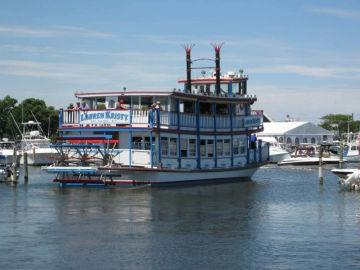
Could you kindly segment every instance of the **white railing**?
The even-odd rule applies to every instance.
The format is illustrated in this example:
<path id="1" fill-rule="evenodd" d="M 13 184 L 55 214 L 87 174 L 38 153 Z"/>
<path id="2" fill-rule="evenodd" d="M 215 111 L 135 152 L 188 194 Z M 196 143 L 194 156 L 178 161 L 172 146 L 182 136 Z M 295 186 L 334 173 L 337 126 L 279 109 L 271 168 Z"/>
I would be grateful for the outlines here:
<path id="1" fill-rule="evenodd" d="M 149 115 L 148 111 L 144 110 L 132 110 L 132 123 L 137 124 L 145 124 L 149 123 Z"/>
<path id="2" fill-rule="evenodd" d="M 255 129 L 262 126 L 263 120 L 262 111 L 252 111 L 250 116 L 233 116 L 232 124 L 233 128 L 245 128 Z M 149 125 L 151 121 L 156 126 L 158 123 L 155 110 L 154 112 L 143 110 L 131 110 L 131 124 L 138 124 Z M 79 124 L 81 111 L 77 110 L 62 110 L 61 125 L 68 126 L 78 126 Z M 171 126 L 176 127 L 178 124 L 178 114 L 175 112 L 160 111 L 160 126 Z M 191 128 L 196 128 L 196 115 L 187 113 L 179 113 L 179 123 L 180 127 Z M 201 129 L 214 129 L 214 115 L 199 115 L 199 124 Z M 216 129 L 230 129 L 231 125 L 231 121 L 230 116 L 218 115 L 216 117 Z M 88 110 L 92 113 L 97 111 L 92 110 Z"/>

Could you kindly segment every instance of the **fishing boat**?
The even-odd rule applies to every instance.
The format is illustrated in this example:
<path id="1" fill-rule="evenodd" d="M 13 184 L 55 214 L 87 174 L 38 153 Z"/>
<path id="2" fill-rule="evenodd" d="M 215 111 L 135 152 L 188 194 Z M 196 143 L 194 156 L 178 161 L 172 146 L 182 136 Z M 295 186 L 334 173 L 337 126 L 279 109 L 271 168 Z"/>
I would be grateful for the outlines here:
<path id="1" fill-rule="evenodd" d="M 38 121 L 30 121 L 22 123 L 23 127 L 23 131 L 21 133 L 20 149 L 18 153 L 21 157 L 20 164 L 24 164 L 23 156 L 26 151 L 28 158 L 28 165 L 47 165 L 52 164 L 57 153 L 56 150 L 50 147 L 50 139 L 46 137 L 46 136 L 42 134 L 41 125 Z"/>
<path id="2" fill-rule="evenodd" d="M 268 162 L 269 150 L 268 144 L 256 139 L 252 135 L 263 130 L 263 113 L 259 110 L 255 111 L 250 108 L 257 100 L 256 96 L 248 93 L 247 86 L 248 76 L 244 75 L 243 71 L 221 74 L 220 65 L 221 44 L 214 44 L 215 59 L 205 59 L 213 64 L 202 67 L 193 65 L 202 59 L 191 59 L 192 44 L 184 46 L 186 54 L 186 78 L 178 81 L 183 87 L 169 91 L 140 91 L 123 89 L 119 91 L 107 91 L 93 92 L 79 91 L 74 94 L 81 105 L 80 109 L 69 109 L 61 110 L 59 116 L 59 139 L 66 145 L 78 145 L 75 150 L 70 148 L 61 155 L 66 157 L 79 150 L 82 144 L 86 149 L 89 145 L 100 146 L 97 150 L 89 149 L 86 155 L 82 154 L 80 159 L 85 160 L 90 156 L 94 159 L 99 156 L 94 151 L 101 149 L 111 149 L 106 156 L 110 157 L 96 165 L 96 171 L 84 172 L 88 169 L 83 167 L 77 169 L 71 168 L 62 174 L 61 168 L 55 169 L 57 176 L 54 180 L 62 185 L 73 184 L 88 184 L 99 183 L 105 185 L 159 185 L 212 182 L 237 181 L 250 178 L 259 167 Z M 192 71 L 201 69 L 201 75 L 194 77 Z M 208 68 L 212 70 L 208 73 L 204 70 Z"/>

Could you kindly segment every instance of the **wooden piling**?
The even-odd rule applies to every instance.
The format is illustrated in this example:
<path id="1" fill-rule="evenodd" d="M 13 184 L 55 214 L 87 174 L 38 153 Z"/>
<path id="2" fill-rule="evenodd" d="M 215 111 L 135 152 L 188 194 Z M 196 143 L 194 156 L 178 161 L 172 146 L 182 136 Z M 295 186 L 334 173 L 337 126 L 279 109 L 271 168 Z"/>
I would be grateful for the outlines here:
<path id="1" fill-rule="evenodd" d="M 11 183 L 14 185 L 17 184 L 17 152 L 15 148 L 13 150 L 13 159 L 11 171 L 12 171 L 11 179 Z"/>
<path id="2" fill-rule="evenodd" d="M 323 156 L 323 146 L 321 145 L 319 149 L 319 183 L 322 184 L 323 184 L 323 166 L 322 168 L 323 164 L 322 160 Z"/>
<path id="3" fill-rule="evenodd" d="M 343 167 L 343 162 L 344 164 L 343 157 L 344 145 L 342 141 L 340 143 L 340 149 L 339 164 L 339 168 L 342 169 Z"/>
<path id="4" fill-rule="evenodd" d="M 24 152 L 24 157 L 23 155 L 24 163 L 24 182 L 27 183 L 28 181 L 28 153 L 26 152 Z"/>

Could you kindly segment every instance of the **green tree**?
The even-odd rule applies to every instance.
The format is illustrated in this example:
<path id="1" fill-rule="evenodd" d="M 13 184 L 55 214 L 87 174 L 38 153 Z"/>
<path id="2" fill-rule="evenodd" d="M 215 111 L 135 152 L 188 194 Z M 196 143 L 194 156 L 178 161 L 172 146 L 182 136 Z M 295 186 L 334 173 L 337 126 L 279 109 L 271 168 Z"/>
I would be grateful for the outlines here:
<path id="1" fill-rule="evenodd" d="M 320 126 L 328 130 L 335 131 L 340 136 L 345 133 L 347 133 L 349 128 L 349 132 L 359 132 L 360 126 L 360 121 L 356 120 L 354 120 L 352 115 L 342 114 L 329 114 L 322 117 L 321 120 Z"/>
<path id="2" fill-rule="evenodd" d="M 17 129 L 11 116 L 10 115 L 10 111 L 13 116 L 17 124 L 21 128 L 22 127 L 21 123 L 29 121 L 37 121 L 41 123 L 41 127 L 45 135 L 49 135 L 54 138 L 56 134 L 58 126 L 58 111 L 54 107 L 50 106 L 48 107 L 44 101 L 39 99 L 31 98 L 25 99 L 18 105 L 16 100 L 8 96 L 7 96 L 2 100 L 0 100 L 0 111 L 1 115 L 0 120 L 5 123 L 0 126 L 0 136 L 2 137 L 5 135 L 9 136 L 11 134 L 13 138 L 15 134 L 20 135 Z"/>
<path id="3" fill-rule="evenodd" d="M 4 97 L 6 98 L 0 99 L 0 138 L 7 137 L 14 137 L 15 134 L 14 125 L 13 121 L 11 120 L 9 111 L 13 109 L 16 105 L 17 104 L 17 100 L 8 95 Z"/>

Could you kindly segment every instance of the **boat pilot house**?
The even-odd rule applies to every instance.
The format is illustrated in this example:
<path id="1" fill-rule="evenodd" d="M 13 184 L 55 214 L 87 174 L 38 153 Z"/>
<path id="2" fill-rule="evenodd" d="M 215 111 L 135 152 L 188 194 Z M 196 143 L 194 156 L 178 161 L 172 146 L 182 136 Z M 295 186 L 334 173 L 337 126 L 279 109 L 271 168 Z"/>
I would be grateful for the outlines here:
<path id="1" fill-rule="evenodd" d="M 248 77 L 241 72 L 237 73 L 232 72 L 225 75 L 220 74 L 220 46 L 215 46 L 214 72 L 207 74 L 203 71 L 200 77 L 192 78 L 192 70 L 196 69 L 190 56 L 192 46 L 185 46 L 187 73 L 186 79 L 179 81 L 182 89 L 175 89 L 171 91 L 133 91 L 125 89 L 119 91 L 90 93 L 82 92 L 76 92 L 75 96 L 79 99 L 80 104 L 86 104 L 86 109 L 69 109 L 60 111 L 60 137 L 68 143 L 84 143 L 105 144 L 115 152 L 113 163 L 124 170 L 138 170 L 142 168 L 147 171 L 158 172 L 168 169 L 184 172 L 208 171 L 221 172 L 216 178 L 249 176 L 237 173 L 240 169 L 253 171 L 267 160 L 268 154 L 268 147 L 259 140 L 250 144 L 251 135 L 263 130 L 263 120 L 262 111 L 251 111 L 251 105 L 257 100 L 256 96 L 248 93 L 247 85 Z M 233 172 L 226 175 L 226 171 Z"/>

